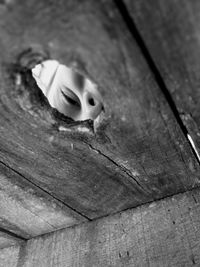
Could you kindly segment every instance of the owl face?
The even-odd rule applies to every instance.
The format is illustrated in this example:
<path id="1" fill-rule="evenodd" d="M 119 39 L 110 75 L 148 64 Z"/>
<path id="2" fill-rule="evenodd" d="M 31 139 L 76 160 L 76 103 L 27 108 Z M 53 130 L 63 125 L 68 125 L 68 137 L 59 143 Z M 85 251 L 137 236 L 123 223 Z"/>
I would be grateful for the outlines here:
<path id="1" fill-rule="evenodd" d="M 37 65 L 32 69 L 32 74 L 36 81 L 39 87 L 47 98 L 51 106 L 56 109 L 60 112 L 69 117 L 77 121 L 82 120 L 92 119 L 92 120 L 96 119 L 101 112 L 103 108 L 103 101 L 96 84 L 83 75 L 71 68 L 65 66 L 54 60 L 47 60 Z"/>

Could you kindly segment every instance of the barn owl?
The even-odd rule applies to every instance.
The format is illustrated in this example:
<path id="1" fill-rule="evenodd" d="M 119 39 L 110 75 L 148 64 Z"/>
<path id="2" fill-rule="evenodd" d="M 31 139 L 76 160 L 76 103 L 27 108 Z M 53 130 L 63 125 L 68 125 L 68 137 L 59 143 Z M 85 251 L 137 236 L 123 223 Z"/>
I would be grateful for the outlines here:
<path id="1" fill-rule="evenodd" d="M 55 60 L 48 60 L 36 65 L 32 70 L 32 74 L 38 86 L 42 91 L 47 98 L 51 106 L 56 109 L 60 112 L 69 117 L 77 121 L 82 120 L 92 119 L 92 120 L 96 119 L 101 112 L 103 108 L 103 101 L 101 96 L 97 89 L 97 85 L 81 74 L 73 69 L 61 64 Z"/>

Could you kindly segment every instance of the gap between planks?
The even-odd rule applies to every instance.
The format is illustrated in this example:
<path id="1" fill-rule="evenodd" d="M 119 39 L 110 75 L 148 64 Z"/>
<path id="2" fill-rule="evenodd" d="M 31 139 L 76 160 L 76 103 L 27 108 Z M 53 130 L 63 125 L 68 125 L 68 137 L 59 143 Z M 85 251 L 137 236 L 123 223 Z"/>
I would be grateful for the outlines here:
<path id="1" fill-rule="evenodd" d="M 19 234 L 16 234 L 12 232 L 1 227 L 0 228 L 0 232 L 4 233 L 10 236 L 11 237 L 16 238 L 23 241 L 29 240 L 28 239 L 18 235 Z"/>
<path id="2" fill-rule="evenodd" d="M 20 175 L 20 176 L 31 184 L 33 185 L 42 191 L 47 194 L 54 199 L 61 203 L 65 206 L 67 207 L 89 221 L 90 221 L 92 220 L 75 209 L 68 205 L 63 201 L 58 198 L 57 198 L 53 195 L 47 191 L 43 188 L 34 183 L 27 178 L 19 172 L 8 165 L 1 161 L 0 160 L 0 164 L 4 165 L 6 167 L 18 175 Z"/>
<path id="3" fill-rule="evenodd" d="M 147 63 L 154 76 L 154 77 L 166 100 L 173 113 L 175 118 L 183 133 L 186 139 L 189 144 L 192 151 L 199 165 L 200 165 L 200 156 L 195 146 L 194 142 L 192 138 L 189 134 L 187 129 L 182 120 L 178 110 L 174 101 L 163 79 L 161 74 L 148 49 L 138 29 L 123 0 L 113 0 L 117 6 L 118 10 L 122 17 L 128 29 L 140 48 L 141 52 L 146 60 Z"/>

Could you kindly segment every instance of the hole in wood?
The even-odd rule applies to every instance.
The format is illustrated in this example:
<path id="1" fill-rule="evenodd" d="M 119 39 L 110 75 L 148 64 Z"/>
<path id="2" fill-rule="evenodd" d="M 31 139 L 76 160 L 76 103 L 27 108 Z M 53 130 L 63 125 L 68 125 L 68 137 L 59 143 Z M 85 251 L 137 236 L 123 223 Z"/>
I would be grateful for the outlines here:
<path id="1" fill-rule="evenodd" d="M 46 60 L 32 68 L 32 74 L 38 86 L 42 91 L 47 98 L 51 106 L 56 109 L 60 112 L 76 121 L 88 120 L 89 119 L 95 120 L 99 115 L 103 109 L 103 101 L 101 96 L 97 88 L 97 85 L 90 80 L 89 79 L 73 69 L 61 64 L 55 60 Z"/>

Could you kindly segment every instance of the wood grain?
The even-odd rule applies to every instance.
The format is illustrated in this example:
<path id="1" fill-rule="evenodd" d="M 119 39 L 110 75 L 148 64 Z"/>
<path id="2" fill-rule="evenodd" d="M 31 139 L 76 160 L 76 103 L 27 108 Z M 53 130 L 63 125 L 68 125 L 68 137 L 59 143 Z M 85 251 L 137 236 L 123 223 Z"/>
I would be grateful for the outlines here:
<path id="1" fill-rule="evenodd" d="M 18 258 L 20 250 L 20 247 L 18 246 L 11 246 L 13 247 L 3 248 L 5 249 L 0 249 L 0 267 L 16 267 L 20 265 L 17 265 L 18 263 L 19 258 L 18 260 Z"/>
<path id="2" fill-rule="evenodd" d="M 130 13 L 135 22 L 152 57 L 156 64 L 169 91 L 170 92 L 177 107 L 182 120 L 187 128 L 195 143 L 197 151 L 200 153 L 200 111 L 199 107 L 200 103 L 200 92 L 199 88 L 200 80 L 200 50 L 199 46 L 200 26 L 200 2 L 197 0 L 191 1 L 183 0 L 169 1 L 159 0 L 144 1 L 135 1 L 125 0 Z"/>
<path id="3" fill-rule="evenodd" d="M 137 45 L 122 19 L 115 6 L 111 1 L 62 1 L 56 2 L 43 0 L 36 3 L 32 0 L 27 1 L 15 0 L 1 7 L 0 28 L 0 53 L 1 57 L 0 78 L 0 108 L 1 116 L 0 139 L 0 156 L 3 163 L 19 172 L 22 176 L 86 217 L 91 219 L 139 205 L 143 203 L 192 188 L 199 185 L 199 167 L 182 132 L 155 81 Z M 30 76 L 30 72 L 24 67 L 32 64 L 36 57 L 41 57 L 46 53 L 51 58 L 55 59 L 66 65 L 75 64 L 85 73 L 100 85 L 99 89 L 104 98 L 105 113 L 93 129 L 91 122 L 73 122 L 57 113 L 51 109 Z M 31 48 L 18 65 L 13 66 L 16 61 L 17 55 Z"/>
<path id="4" fill-rule="evenodd" d="M 2 228 L 26 239 L 35 236 L 54 231 L 57 229 L 65 228 L 72 225 L 77 224 L 81 221 L 85 221 L 86 219 L 70 209 L 62 203 L 58 201 L 51 196 L 29 182 L 18 174 L 1 164 L 0 165 L 0 228 Z"/>
<path id="5" fill-rule="evenodd" d="M 200 190 L 185 193 L 133 209 L 124 212 L 75 227 L 49 234 L 42 237 L 38 237 L 28 241 L 27 246 L 21 249 L 20 259 L 21 267 L 33 266 L 44 267 L 71 267 L 75 266 L 88 267 L 98 267 L 102 266 L 125 267 L 144 267 L 148 266 L 157 267 L 167 267 L 200 266 Z"/>
<path id="6" fill-rule="evenodd" d="M 21 243 L 25 241 L 21 239 L 13 236 L 8 233 L 7 234 L 4 230 L 3 232 L 0 228 L 0 252 L 1 250 L 1 249 L 12 246 L 21 244 L 23 244 Z M 0 259 L 1 261 L 1 257 L 0 255 Z"/>

